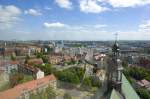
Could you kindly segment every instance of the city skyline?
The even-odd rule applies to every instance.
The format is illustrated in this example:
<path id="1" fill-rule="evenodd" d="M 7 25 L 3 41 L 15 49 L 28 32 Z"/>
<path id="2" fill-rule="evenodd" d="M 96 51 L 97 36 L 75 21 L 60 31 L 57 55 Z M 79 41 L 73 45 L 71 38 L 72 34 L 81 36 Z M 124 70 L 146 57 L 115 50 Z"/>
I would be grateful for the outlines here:
<path id="1" fill-rule="evenodd" d="M 31 1 L 23 0 L 0 0 L 0 39 L 3 40 L 17 39 L 18 40 L 114 40 L 114 35 L 117 31 L 119 35 L 119 40 L 149 40 L 150 38 L 150 0 L 125 0 L 127 1 L 121 0 L 43 0 L 29 0 Z"/>

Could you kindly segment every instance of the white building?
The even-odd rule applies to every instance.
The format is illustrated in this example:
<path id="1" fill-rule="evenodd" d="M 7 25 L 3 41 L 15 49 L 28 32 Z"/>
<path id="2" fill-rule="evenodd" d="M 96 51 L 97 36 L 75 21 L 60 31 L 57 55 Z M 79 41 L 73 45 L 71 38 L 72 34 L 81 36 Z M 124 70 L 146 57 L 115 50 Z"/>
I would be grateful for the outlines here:
<path id="1" fill-rule="evenodd" d="M 44 72 L 40 70 L 38 70 L 36 74 L 36 79 L 39 79 L 44 77 Z"/>
<path id="2" fill-rule="evenodd" d="M 17 61 L 3 61 L 1 62 L 0 63 L 0 70 L 7 72 L 7 73 L 11 73 L 11 70 L 15 70 L 13 69 L 18 70 L 18 65 L 17 67 L 18 63 Z"/>
<path id="3" fill-rule="evenodd" d="M 55 47 L 55 48 L 54 52 L 57 53 L 58 53 L 62 52 L 62 48 L 60 47 Z"/>

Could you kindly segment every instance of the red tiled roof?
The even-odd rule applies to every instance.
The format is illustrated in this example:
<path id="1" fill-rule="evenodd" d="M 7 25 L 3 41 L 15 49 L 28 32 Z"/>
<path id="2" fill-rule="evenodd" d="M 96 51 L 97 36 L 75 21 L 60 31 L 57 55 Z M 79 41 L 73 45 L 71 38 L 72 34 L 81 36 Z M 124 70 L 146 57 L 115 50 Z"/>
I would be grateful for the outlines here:
<path id="1" fill-rule="evenodd" d="M 142 87 L 144 87 L 145 85 L 145 87 L 150 85 L 150 82 L 144 79 L 142 80 L 137 82 L 137 84 L 141 86 Z"/>
<path id="2" fill-rule="evenodd" d="M 143 83 L 146 87 L 146 85 L 150 85 L 150 82 L 144 79 L 140 81 L 142 82 L 140 83 Z"/>
<path id="3" fill-rule="evenodd" d="M 10 64 L 19 64 L 19 61 L 10 61 Z"/>
<path id="4" fill-rule="evenodd" d="M 55 81 L 56 79 L 54 75 L 52 74 L 50 75 L 40 79 L 34 80 L 21 84 L 18 85 L 13 88 L 7 90 L 3 92 L 0 92 L 0 97 L 3 99 L 15 99 L 20 96 L 23 92 L 24 91 L 31 91 L 36 89 L 41 85 L 45 85 L 49 83 L 49 81 Z"/>
<path id="5" fill-rule="evenodd" d="M 9 64 L 14 65 L 19 64 L 19 61 L 0 61 L 0 66 L 5 66 L 3 65 Z"/>
<path id="6" fill-rule="evenodd" d="M 40 69 L 36 67 L 30 66 L 32 65 L 24 64 L 20 64 L 19 66 L 25 69 L 30 70 L 30 71 L 35 73 L 39 71 Z"/>
<path id="7" fill-rule="evenodd" d="M 43 64 L 43 60 L 41 59 L 30 59 L 29 61 L 28 59 L 28 64 L 33 64 L 31 63 L 38 64 Z"/>

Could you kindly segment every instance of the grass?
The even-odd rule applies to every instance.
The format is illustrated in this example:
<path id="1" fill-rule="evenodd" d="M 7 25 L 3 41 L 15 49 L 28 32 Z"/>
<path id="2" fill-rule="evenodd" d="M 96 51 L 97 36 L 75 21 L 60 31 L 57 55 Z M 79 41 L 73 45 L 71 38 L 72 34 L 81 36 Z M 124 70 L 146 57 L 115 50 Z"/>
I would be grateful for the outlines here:
<path id="1" fill-rule="evenodd" d="M 3 82 L 5 83 L 1 84 L 0 89 L 0 91 L 2 91 L 6 90 L 10 88 L 10 83 L 8 82 Z"/>
<path id="2" fill-rule="evenodd" d="M 96 92 L 98 88 L 96 87 L 92 87 L 92 92 Z"/>
<path id="3" fill-rule="evenodd" d="M 0 72 L 0 91 L 3 91 L 9 89 L 9 85 L 10 85 L 9 81 L 5 79 L 9 76 L 8 75 L 2 72 L 1 74 Z"/>
<path id="4" fill-rule="evenodd" d="M 24 75 L 24 79 L 19 82 L 20 84 L 23 83 L 33 80 L 33 76 L 25 74 Z"/>

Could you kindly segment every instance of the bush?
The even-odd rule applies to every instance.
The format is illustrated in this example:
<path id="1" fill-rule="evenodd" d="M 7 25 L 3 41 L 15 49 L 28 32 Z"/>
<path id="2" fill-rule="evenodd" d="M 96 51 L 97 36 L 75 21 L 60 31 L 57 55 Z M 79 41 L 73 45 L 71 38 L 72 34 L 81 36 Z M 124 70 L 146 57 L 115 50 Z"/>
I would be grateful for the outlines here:
<path id="1" fill-rule="evenodd" d="M 141 99 L 150 99 L 150 95 L 148 91 L 145 89 L 139 88 L 141 89 L 136 89 L 136 90 L 139 95 Z"/>
<path id="2" fill-rule="evenodd" d="M 36 57 L 38 58 L 42 58 L 43 57 L 43 53 L 38 53 L 40 52 L 36 53 Z"/>
<path id="3" fill-rule="evenodd" d="M 13 87 L 20 83 L 24 78 L 24 75 L 20 73 L 12 73 L 10 76 L 10 86 Z"/>
<path id="4" fill-rule="evenodd" d="M 65 93 L 63 98 L 66 99 L 72 99 L 71 95 L 67 93 Z"/>
<path id="5" fill-rule="evenodd" d="M 45 89 L 47 90 L 43 90 L 39 92 L 38 92 L 35 94 L 30 94 L 30 98 L 28 99 L 56 99 L 56 94 L 52 87 L 49 86 Z"/>
<path id="6" fill-rule="evenodd" d="M 16 56 L 14 52 L 12 55 L 11 53 L 11 60 L 14 61 L 16 60 Z"/>
<path id="7" fill-rule="evenodd" d="M 83 86 L 93 87 L 92 86 L 92 82 L 90 78 L 88 77 L 86 78 L 85 78 L 83 82 Z"/>
<path id="8" fill-rule="evenodd" d="M 140 67 L 129 67 L 127 68 L 125 69 L 127 70 L 124 70 L 125 75 L 128 77 L 130 76 L 135 79 L 138 80 L 146 79 L 146 80 L 150 81 L 150 71 L 144 68 Z"/>
<path id="9" fill-rule="evenodd" d="M 46 64 L 44 65 L 35 65 L 35 67 L 40 68 L 43 72 L 44 70 L 45 75 L 48 75 L 52 73 L 52 65 L 50 64 Z"/>
<path id="10" fill-rule="evenodd" d="M 61 81 L 67 82 L 75 84 L 79 84 L 82 78 L 83 78 L 83 73 L 84 75 L 83 69 L 74 67 L 73 68 L 65 69 L 67 70 L 59 71 L 54 73 L 57 78 Z"/>

